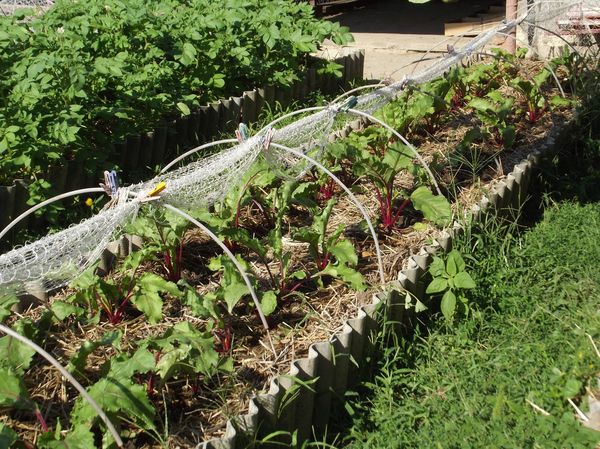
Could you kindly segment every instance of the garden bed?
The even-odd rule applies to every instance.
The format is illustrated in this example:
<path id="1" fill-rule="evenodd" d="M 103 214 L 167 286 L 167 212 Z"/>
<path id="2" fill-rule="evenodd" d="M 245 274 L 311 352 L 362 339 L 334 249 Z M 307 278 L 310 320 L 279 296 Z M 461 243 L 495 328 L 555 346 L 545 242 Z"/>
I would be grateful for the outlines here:
<path id="1" fill-rule="evenodd" d="M 0 79 L 2 95 L 0 121 L 0 187 L 0 199 L 5 206 L 0 214 L 0 227 L 23 210 L 24 202 L 18 201 L 11 207 L 15 192 L 13 180 L 22 179 L 28 186 L 25 197 L 31 205 L 51 195 L 93 184 L 103 169 L 119 168 L 128 181 L 138 180 L 188 145 L 236 127 L 243 113 L 245 122 L 253 121 L 263 105 L 288 104 L 294 99 L 301 99 L 316 86 L 334 90 L 336 76 L 342 76 L 341 85 L 357 78 L 355 60 L 324 61 L 310 57 L 326 37 L 342 44 L 352 39 L 346 29 L 332 22 L 315 19 L 310 6 L 287 0 L 274 0 L 268 8 L 260 2 L 230 2 L 226 11 L 212 1 L 196 0 L 184 4 L 167 0 L 150 4 L 140 1 L 98 1 L 85 4 L 71 0 L 59 0 L 41 16 L 27 9 L 0 19 L 0 53 L 3 69 Z"/>
<path id="2" fill-rule="evenodd" d="M 238 436 L 228 419 L 241 413 L 254 393 L 269 385 L 270 393 L 260 395 L 252 402 L 250 414 L 233 422 L 263 436 L 270 430 L 299 430 L 298 439 L 305 440 L 313 426 L 321 431 L 326 424 L 333 395 L 343 393 L 356 379 L 371 331 L 376 330 L 376 311 L 384 305 L 397 317 L 414 309 L 407 308 L 404 297 L 379 286 L 375 249 L 358 212 L 340 192 L 315 171 L 298 183 L 281 182 L 260 165 L 213 211 L 193 211 L 241 257 L 251 273 L 272 328 L 268 339 L 237 273 L 214 244 L 176 218 L 150 213 L 135 221 L 129 229 L 145 239 L 144 249 L 131 255 L 104 279 L 89 273 L 64 292 L 50 300 L 50 314 L 45 306 L 31 307 L 7 320 L 32 339 L 40 341 L 66 366 L 70 359 L 73 372 L 93 390 L 136 447 L 164 444 L 191 447 L 206 439 L 223 436 L 231 445 Z M 438 182 L 459 216 L 474 206 L 485 191 L 505 192 L 489 196 L 499 209 L 518 204 L 524 197 L 531 166 L 519 164 L 524 155 L 547 144 L 570 118 L 570 108 L 555 96 L 559 92 L 546 79 L 528 84 L 540 94 L 531 105 L 511 82 L 520 74 L 530 80 L 531 62 L 505 55 L 405 93 L 399 101 L 385 107 L 380 116 L 418 146 L 437 173 Z M 422 254 L 402 266 L 407 257 L 437 239 L 445 249 L 450 243 L 442 228 L 451 225 L 451 209 L 449 201 L 432 194 L 425 176 L 407 149 L 379 127 L 370 126 L 328 146 L 323 160 L 348 184 L 372 217 L 378 217 L 378 229 L 388 283 L 401 286 L 419 298 L 428 255 Z M 24 438 L 34 442 L 46 424 L 53 430 L 59 422 L 86 423 L 78 437 L 90 440 L 101 435 L 63 380 L 40 364 L 31 365 L 33 354 L 24 352 L 9 372 L 23 374 L 29 399 L 7 412 L 6 421 Z M 98 390 L 124 371 L 128 374 L 120 380 L 137 403 L 110 401 Z M 478 153 L 487 161 L 474 168 L 464 156 Z M 292 362 L 292 378 L 281 375 Z M 44 425 L 35 414 L 36 406 L 42 411 Z M 502 101 L 493 93 L 504 88 Z M 557 60 L 556 69 L 570 75 Z M 479 130 L 465 139 L 474 124 Z M 509 92 L 516 96 L 510 104 L 506 102 Z M 309 381 L 311 389 L 299 387 Z M 43 438 L 56 438 L 50 431 Z"/>

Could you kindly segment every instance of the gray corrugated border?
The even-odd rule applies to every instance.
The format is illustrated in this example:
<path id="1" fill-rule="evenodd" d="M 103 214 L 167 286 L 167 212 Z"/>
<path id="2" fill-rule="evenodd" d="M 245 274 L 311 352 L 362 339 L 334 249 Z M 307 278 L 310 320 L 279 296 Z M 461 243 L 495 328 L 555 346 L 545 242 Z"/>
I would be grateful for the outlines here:
<path id="1" fill-rule="evenodd" d="M 297 441 L 301 442 L 325 430 L 331 414 L 332 398 L 341 396 L 358 380 L 357 371 L 366 365 L 370 345 L 381 324 L 380 318 L 385 314 L 395 325 L 397 332 L 409 331 L 414 310 L 407 297 L 426 302 L 425 279 L 433 255 L 441 251 L 447 252 L 452 249 L 453 236 L 463 231 L 462 225 L 456 222 L 453 227 L 442 233 L 439 237 L 406 260 L 406 268 L 400 271 L 397 278 L 400 289 L 376 294 L 371 304 L 360 307 L 356 317 L 345 322 L 342 331 L 331 337 L 329 341 L 313 343 L 309 348 L 308 356 L 292 362 L 290 371 L 285 375 L 279 375 L 271 381 L 268 392 L 258 394 L 249 401 L 248 413 L 228 421 L 225 436 L 201 443 L 195 448 L 236 449 L 251 447 L 255 438 L 263 437 L 274 431 L 297 432 Z M 554 146 L 555 138 L 550 136 L 541 146 L 520 163 L 503 179 L 494 184 L 488 193 L 467 214 L 466 220 L 481 220 L 482 214 L 493 211 L 500 217 L 507 217 L 525 203 L 534 170 L 539 163 L 542 154 Z M 289 443 L 289 439 L 282 435 L 278 443 Z M 358 129 L 361 124 L 353 122 L 351 128 Z M 563 129 L 569 129 L 569 122 Z M 309 382 L 310 388 L 304 387 Z"/>

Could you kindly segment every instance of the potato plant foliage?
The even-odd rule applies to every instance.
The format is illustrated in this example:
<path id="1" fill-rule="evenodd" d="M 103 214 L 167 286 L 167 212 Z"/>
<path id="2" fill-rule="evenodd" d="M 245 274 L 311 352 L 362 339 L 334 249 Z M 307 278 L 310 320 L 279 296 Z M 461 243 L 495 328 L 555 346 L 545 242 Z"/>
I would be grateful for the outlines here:
<path id="1" fill-rule="evenodd" d="M 112 143 L 133 132 L 149 130 L 163 119 L 188 114 L 192 108 L 208 101 L 267 83 L 289 85 L 298 79 L 298 73 L 307 65 L 307 54 L 315 50 L 326 37 L 343 44 L 352 38 L 346 29 L 334 23 L 315 19 L 309 5 L 291 0 L 184 0 L 164 0 L 153 2 L 142 0 L 60 0 L 44 15 L 34 16 L 32 11 L 22 10 L 11 16 L 0 18 L 0 184 L 6 184 L 21 176 L 35 182 L 31 192 L 48 189 L 48 167 L 58 167 L 70 160 L 83 160 L 89 169 L 96 169 L 104 160 L 113 158 L 108 149 Z"/>

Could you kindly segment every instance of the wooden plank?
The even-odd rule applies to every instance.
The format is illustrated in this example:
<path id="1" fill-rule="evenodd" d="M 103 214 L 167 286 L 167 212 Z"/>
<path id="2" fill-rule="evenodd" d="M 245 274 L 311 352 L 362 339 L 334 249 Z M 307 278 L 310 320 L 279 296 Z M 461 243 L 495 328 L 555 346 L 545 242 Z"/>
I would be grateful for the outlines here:
<path id="1" fill-rule="evenodd" d="M 470 39 L 459 38 L 450 42 L 445 42 L 445 38 L 440 35 L 428 35 L 406 34 L 402 36 L 403 40 L 401 46 L 402 50 L 413 52 L 425 52 L 430 51 L 436 53 L 443 53 L 447 52 L 447 43 L 452 43 L 457 49 L 470 42 Z"/>
<path id="2" fill-rule="evenodd" d="M 477 23 L 467 22 L 452 22 L 450 23 L 445 23 L 445 29 L 444 34 L 447 36 L 453 36 L 460 35 L 471 36 L 476 35 L 482 32 L 490 30 L 498 26 L 500 22 Z"/>

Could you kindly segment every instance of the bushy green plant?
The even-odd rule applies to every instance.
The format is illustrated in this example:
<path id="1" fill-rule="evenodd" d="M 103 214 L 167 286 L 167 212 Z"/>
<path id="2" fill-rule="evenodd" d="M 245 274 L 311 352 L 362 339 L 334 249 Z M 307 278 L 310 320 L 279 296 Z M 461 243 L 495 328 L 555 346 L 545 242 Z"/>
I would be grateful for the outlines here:
<path id="1" fill-rule="evenodd" d="M 342 44 L 352 38 L 346 29 L 328 21 L 316 20 L 308 3 L 289 0 L 250 1 L 232 0 L 221 2 L 202 0 L 149 2 L 142 0 L 93 0 L 89 2 L 60 0 L 43 15 L 36 16 L 24 11 L 0 19 L 0 185 L 19 177 L 38 179 L 48 178 L 48 167 L 58 167 L 71 160 L 80 160 L 92 169 L 113 157 L 108 150 L 111 143 L 132 132 L 146 130 L 165 118 L 190 114 L 190 108 L 222 96 L 267 83 L 289 85 L 297 79 L 299 71 L 307 65 L 307 57 L 327 36 Z"/>
<path id="2" fill-rule="evenodd" d="M 441 296 L 441 300 L 440 304 L 442 313 L 448 322 L 452 322 L 457 311 L 463 316 L 467 316 L 469 310 L 467 297 L 464 290 L 472 289 L 477 286 L 466 269 L 466 265 L 459 251 L 453 249 L 447 256 L 445 260 L 439 257 L 434 257 L 429 269 L 432 279 L 427 288 L 425 293 L 436 296 Z"/>

